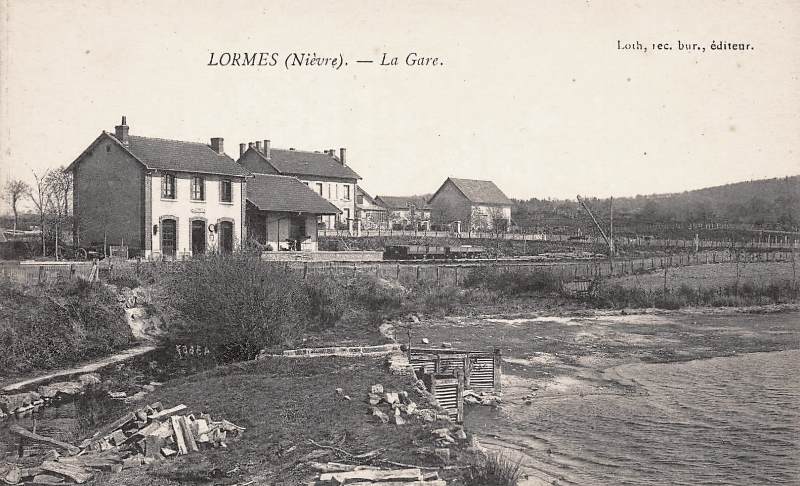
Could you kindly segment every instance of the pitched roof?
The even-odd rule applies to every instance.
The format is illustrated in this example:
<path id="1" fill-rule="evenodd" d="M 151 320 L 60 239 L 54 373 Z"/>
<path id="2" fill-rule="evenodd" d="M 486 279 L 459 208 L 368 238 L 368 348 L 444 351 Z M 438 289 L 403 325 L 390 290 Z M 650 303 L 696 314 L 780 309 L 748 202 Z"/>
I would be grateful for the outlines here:
<path id="1" fill-rule="evenodd" d="M 346 179 L 362 179 L 359 175 L 348 166 L 342 164 L 338 157 L 321 152 L 275 149 L 270 149 L 270 159 L 266 158 L 265 154 L 251 147 L 248 151 L 252 150 L 259 155 L 261 161 L 273 167 L 280 173 L 290 175 L 313 176 L 330 177 Z M 253 172 L 258 172 L 258 167 L 252 167 Z"/>
<path id="2" fill-rule="evenodd" d="M 376 199 L 380 199 L 384 206 L 390 209 L 406 209 L 413 205 L 416 209 L 431 209 L 425 197 L 419 196 L 398 197 L 394 196 L 377 196 Z"/>
<path id="3" fill-rule="evenodd" d="M 260 210 L 269 211 L 292 212 L 319 214 L 336 214 L 340 213 L 338 208 L 320 196 L 303 183 L 294 177 L 277 175 L 255 174 L 253 178 L 247 180 L 246 189 L 246 199 Z"/>
<path id="4" fill-rule="evenodd" d="M 511 205 L 512 203 L 504 193 L 491 181 L 465 179 L 453 178 L 451 177 L 447 179 L 452 182 L 467 199 L 474 203 L 485 204 Z M 448 182 L 446 180 L 442 187 Z M 436 196 L 436 193 L 431 199 Z"/>
<path id="5" fill-rule="evenodd" d="M 192 172 L 233 176 L 247 176 L 251 173 L 225 154 L 219 154 L 206 144 L 195 142 L 189 142 L 130 135 L 127 149 L 150 169 L 186 172 Z"/>
<path id="6" fill-rule="evenodd" d="M 115 143 L 137 161 L 148 169 L 200 173 L 231 176 L 251 176 L 250 172 L 225 154 L 218 154 L 210 146 L 196 142 L 189 142 L 138 136 L 129 136 L 129 144 L 125 145 L 112 134 L 104 131 L 64 170 L 69 171 L 94 149 L 102 140 L 107 139 Z"/>
<path id="7" fill-rule="evenodd" d="M 364 189 L 359 186 L 356 186 L 356 191 L 357 197 L 363 197 L 362 202 L 358 203 L 358 206 L 364 209 L 367 209 L 375 211 L 386 211 L 386 208 L 378 204 L 372 196 L 367 193 Z"/>

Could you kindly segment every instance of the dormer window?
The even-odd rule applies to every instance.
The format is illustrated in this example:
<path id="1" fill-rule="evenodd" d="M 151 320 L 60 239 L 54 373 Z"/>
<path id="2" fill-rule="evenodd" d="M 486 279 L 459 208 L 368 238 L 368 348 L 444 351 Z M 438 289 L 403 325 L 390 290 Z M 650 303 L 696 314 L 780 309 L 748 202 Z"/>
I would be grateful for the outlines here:
<path id="1" fill-rule="evenodd" d="M 175 175 L 166 173 L 162 175 L 161 182 L 161 199 L 175 199 L 176 197 Z"/>
<path id="2" fill-rule="evenodd" d="M 191 199 L 197 201 L 205 201 L 204 178 L 200 176 L 192 176 L 191 181 Z"/>

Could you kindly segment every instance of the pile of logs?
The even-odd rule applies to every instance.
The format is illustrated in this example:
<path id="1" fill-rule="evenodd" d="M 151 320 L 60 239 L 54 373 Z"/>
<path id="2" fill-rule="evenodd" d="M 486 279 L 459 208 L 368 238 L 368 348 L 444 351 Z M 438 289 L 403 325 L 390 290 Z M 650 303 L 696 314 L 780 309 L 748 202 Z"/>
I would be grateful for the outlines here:
<path id="1" fill-rule="evenodd" d="M 54 449 L 46 454 L 40 466 L 23 468 L 13 464 L 0 464 L 0 481 L 10 484 L 51 484 L 84 483 L 90 480 L 96 470 L 115 472 L 172 457 L 197 452 L 205 448 L 227 448 L 227 439 L 246 430 L 226 420 L 215 421 L 207 414 L 191 415 L 179 415 L 188 408 L 183 404 L 166 410 L 157 402 L 141 409 L 128 413 L 104 427 L 76 446 L 38 435 L 18 426 L 12 426 L 9 430 L 28 440 L 49 444 L 61 450 L 63 455 Z"/>

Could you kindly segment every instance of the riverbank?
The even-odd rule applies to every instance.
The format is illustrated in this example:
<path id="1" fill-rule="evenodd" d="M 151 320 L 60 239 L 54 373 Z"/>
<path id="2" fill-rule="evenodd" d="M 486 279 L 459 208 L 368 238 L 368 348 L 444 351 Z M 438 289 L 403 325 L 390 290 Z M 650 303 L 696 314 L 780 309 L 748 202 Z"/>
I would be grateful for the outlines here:
<path id="1" fill-rule="evenodd" d="M 647 407 L 654 407 L 653 412 L 677 419 L 687 411 L 662 412 L 667 405 L 650 398 L 656 388 L 630 370 L 649 370 L 651 366 L 681 366 L 685 363 L 702 363 L 709 360 L 787 352 L 800 348 L 800 309 L 795 305 L 731 309 L 697 308 L 676 311 L 650 310 L 602 311 L 587 310 L 552 314 L 540 312 L 499 316 L 453 317 L 425 320 L 412 331 L 412 342 L 420 346 L 424 337 L 432 346 L 445 341 L 457 348 L 476 349 L 499 347 L 503 354 L 503 400 L 498 409 L 467 405 L 464 424 L 489 447 L 503 449 L 522 456 L 529 480 L 520 484 L 570 484 L 591 482 L 613 485 L 605 480 L 589 479 L 575 470 L 609 472 L 597 464 L 616 463 L 609 458 L 581 457 L 581 443 L 588 448 L 599 440 L 588 437 L 593 429 L 604 430 L 619 407 L 633 407 L 627 414 L 647 416 Z M 657 432 L 664 424 L 639 431 L 643 438 L 650 430 L 652 444 L 662 443 Z M 687 385 L 677 391 L 702 397 L 704 392 Z M 581 439 L 575 429 L 585 430 L 587 435 Z M 723 388 L 735 384 L 722 382 L 715 385 Z M 745 377 L 756 376 L 758 371 L 750 370 Z M 759 393 L 748 397 L 758 403 Z M 629 440 L 622 434 L 617 441 Z M 751 415 L 751 409 L 738 412 Z M 657 469 L 658 463 L 646 465 Z"/>

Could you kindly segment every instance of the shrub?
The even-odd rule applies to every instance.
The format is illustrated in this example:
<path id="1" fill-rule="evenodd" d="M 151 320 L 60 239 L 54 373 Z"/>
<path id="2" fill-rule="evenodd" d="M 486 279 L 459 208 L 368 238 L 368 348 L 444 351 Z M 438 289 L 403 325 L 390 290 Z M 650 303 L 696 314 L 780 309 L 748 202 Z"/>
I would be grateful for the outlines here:
<path id="1" fill-rule="evenodd" d="M 464 281 L 464 287 L 473 288 L 477 287 L 500 291 L 510 295 L 515 295 L 537 293 L 548 293 L 560 291 L 561 287 L 560 280 L 549 272 L 536 269 L 532 270 L 524 267 L 510 268 L 500 268 L 489 266 L 481 266 L 471 269 Z"/>
<path id="2" fill-rule="evenodd" d="M 244 253 L 230 255 L 212 255 L 175 264 L 163 282 L 178 316 L 167 324 L 167 341 L 206 346 L 215 350 L 217 359 L 224 362 L 238 360 L 253 359 L 261 349 L 278 346 L 295 340 L 308 328 L 333 326 L 345 310 L 344 290 L 328 278 L 312 278 L 305 282 L 301 276 L 282 265 L 262 263 L 257 256 Z"/>
<path id="3" fill-rule="evenodd" d="M 329 276 L 314 276 L 308 278 L 304 283 L 304 288 L 308 296 L 308 312 L 310 320 L 314 323 L 315 328 L 322 329 L 334 327 L 337 322 L 341 319 L 347 307 L 347 292 L 339 282 Z"/>
<path id="4" fill-rule="evenodd" d="M 470 467 L 464 483 L 468 486 L 516 486 L 521 478 L 522 474 L 521 463 L 522 465 L 522 456 L 515 461 L 507 457 L 502 453 L 492 453 L 477 464 Z"/>
<path id="5" fill-rule="evenodd" d="M 374 276 L 369 275 L 353 279 L 349 285 L 349 298 L 353 305 L 360 306 L 369 311 L 392 310 L 400 309 L 406 291 L 401 285 L 392 283 Z"/>

